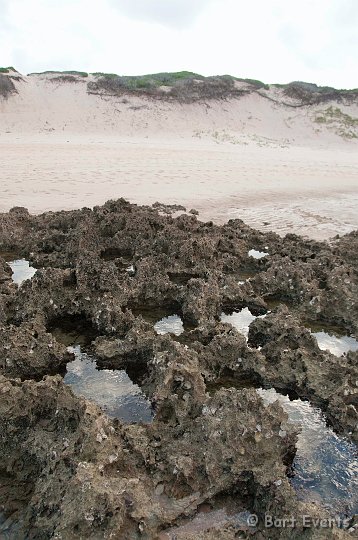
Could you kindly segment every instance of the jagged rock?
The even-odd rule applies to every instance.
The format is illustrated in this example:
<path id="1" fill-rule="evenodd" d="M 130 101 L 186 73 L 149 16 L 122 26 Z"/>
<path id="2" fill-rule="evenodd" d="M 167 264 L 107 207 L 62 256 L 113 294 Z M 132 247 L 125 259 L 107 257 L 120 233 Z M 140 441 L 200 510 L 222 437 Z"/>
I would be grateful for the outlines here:
<path id="1" fill-rule="evenodd" d="M 195 215 L 162 214 L 165 207 L 139 207 L 121 199 L 91 209 L 30 215 L 25 208 L 16 208 L 0 216 L 0 252 L 10 251 L 33 262 L 37 269 L 36 275 L 18 288 L 11 283 L 11 270 L 0 258 L 0 451 L 2 456 L 0 502 L 7 514 L 13 514 L 17 537 L 77 539 L 122 538 L 152 538 L 184 517 L 193 516 L 199 505 L 219 495 L 235 497 L 261 517 L 267 509 L 281 517 L 321 511 L 299 503 L 286 477 L 295 452 L 295 435 L 278 403 L 265 408 L 254 388 L 258 385 L 269 386 L 310 400 L 324 411 L 336 431 L 357 440 L 357 352 L 339 358 L 321 350 L 303 322 L 334 323 L 353 335 L 358 333 L 356 232 L 328 243 L 314 242 L 291 234 L 284 237 L 251 229 L 238 218 L 222 226 L 198 221 Z M 109 419 L 95 404 L 75 397 L 59 376 L 40 378 L 62 372 L 72 357 L 61 337 L 61 330 L 84 335 L 101 368 L 125 370 L 140 385 L 156 411 L 152 424 L 135 425 Z M 221 311 L 249 308 L 254 315 L 265 315 L 250 324 L 249 339 L 230 325 L 219 322 Z M 159 312 L 181 316 L 185 333 L 158 335 L 153 327 Z M 268 531 L 259 525 L 256 538 L 287 538 L 286 531 Z M 305 531 L 301 526 L 290 538 L 322 538 L 321 531 Z M 223 529 L 202 537 L 231 538 L 231 532 Z M 326 538 L 345 538 L 348 533 L 328 530 Z M 248 254 L 251 249 L 264 251 L 268 255 L 258 260 Z"/>
<path id="2" fill-rule="evenodd" d="M 193 415 L 181 414 L 180 422 L 170 428 L 166 418 L 158 418 L 150 425 L 124 425 L 103 415 L 99 408 L 82 399 L 76 398 L 58 377 L 46 377 L 42 382 L 10 380 L 0 376 L 0 419 L 1 432 L 0 447 L 2 458 L 0 473 L 1 482 L 7 489 L 0 490 L 0 502 L 12 515 L 12 519 L 22 527 L 20 534 L 36 537 L 89 538 L 154 538 L 164 524 L 172 523 L 181 515 L 190 515 L 200 503 L 220 492 L 235 492 L 239 484 L 242 492 L 249 491 L 252 497 L 258 489 L 268 494 L 287 482 L 285 472 L 293 458 L 295 435 L 286 425 L 287 417 L 278 404 L 263 408 L 261 400 L 254 391 L 220 390 L 213 398 L 205 397 L 204 384 Z M 169 368 L 167 381 L 183 376 L 186 382 L 192 377 L 189 366 L 185 369 Z M 283 422 L 288 432 L 284 440 L 279 434 Z M 175 412 L 183 411 L 181 405 L 172 401 Z M 290 497 L 294 498 L 292 491 L 286 486 Z"/>

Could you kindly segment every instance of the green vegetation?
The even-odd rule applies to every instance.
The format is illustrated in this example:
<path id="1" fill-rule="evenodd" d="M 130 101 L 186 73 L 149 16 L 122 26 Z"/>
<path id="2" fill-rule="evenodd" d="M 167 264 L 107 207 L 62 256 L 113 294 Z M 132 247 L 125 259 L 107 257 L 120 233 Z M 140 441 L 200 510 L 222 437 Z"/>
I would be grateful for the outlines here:
<path id="1" fill-rule="evenodd" d="M 307 83 L 298 81 L 299 82 L 288 83 L 290 84 L 285 86 L 293 86 L 300 87 L 305 90 L 309 92 L 314 92 L 320 94 L 329 94 L 338 92 L 343 94 L 350 93 L 357 93 L 358 91 L 357 89 L 352 89 L 348 90 L 342 89 L 335 89 L 334 87 L 326 86 L 319 86 L 315 84 L 311 83 Z"/>
<path id="2" fill-rule="evenodd" d="M 126 88 L 131 89 L 156 88 L 162 86 L 166 86 L 170 87 L 181 81 L 188 81 L 192 80 L 201 81 L 217 79 L 231 81 L 238 81 L 245 82 L 255 87 L 269 89 L 269 85 L 267 85 L 261 81 L 253 79 L 245 79 L 239 78 L 229 75 L 224 75 L 207 77 L 193 72 L 183 71 L 181 72 L 167 72 L 137 76 L 121 76 L 111 73 L 110 74 L 98 72 L 91 74 L 97 77 L 102 77 L 108 79 L 117 79 L 121 81 Z"/>
<path id="3" fill-rule="evenodd" d="M 238 95 L 241 91 L 235 89 L 235 81 L 239 81 L 244 82 L 258 89 L 269 89 L 269 85 L 267 85 L 261 81 L 252 79 L 243 79 L 227 75 L 213 76 L 207 77 L 193 72 L 183 71 L 170 73 L 166 72 L 139 76 L 120 76 L 115 74 L 97 73 L 91 74 L 99 79 L 97 86 L 107 86 L 108 92 L 110 86 L 113 93 L 118 93 L 120 89 L 135 92 L 142 92 L 149 93 L 153 95 L 158 88 L 162 87 L 166 87 L 171 90 L 167 94 L 168 99 L 170 96 L 178 98 L 178 93 L 183 97 L 185 86 L 188 100 L 193 100 L 214 97 L 220 99 L 219 90 L 223 92 L 222 98 L 228 97 L 229 94 L 234 95 Z M 92 91 L 95 87 L 92 85 Z M 208 90 L 211 85 L 211 91 Z"/>
<path id="4" fill-rule="evenodd" d="M 319 124 L 325 125 L 329 128 L 334 130 L 336 134 L 344 138 L 349 139 L 358 138 L 358 118 L 354 118 L 347 114 L 337 107 L 330 106 L 326 109 L 317 113 L 314 118 L 314 121 Z"/>
<path id="5" fill-rule="evenodd" d="M 184 72 L 151 74 L 139 76 L 120 76 L 115 74 L 97 73 L 93 73 L 94 76 L 103 78 L 109 80 L 117 80 L 117 83 L 130 90 L 154 89 L 162 86 L 166 86 L 170 87 L 175 85 L 179 81 L 183 81 L 195 79 L 199 79 L 201 80 L 206 79 L 202 76 L 194 73 L 183 71 Z"/>
<path id="6" fill-rule="evenodd" d="M 351 127 L 358 126 L 358 118 L 354 118 L 347 114 L 337 107 L 330 106 L 326 110 L 319 113 L 318 114 L 322 115 L 316 117 L 315 121 L 319 123 L 328 123 L 337 120 L 343 122 L 347 126 Z"/>
<path id="7" fill-rule="evenodd" d="M 88 77 L 88 73 L 87 72 L 73 71 L 45 71 L 43 72 L 37 72 L 27 74 L 29 75 L 48 75 L 46 74 L 55 75 L 76 75 L 82 77 Z"/>
<path id="8" fill-rule="evenodd" d="M 118 77 L 118 74 L 110 73 L 99 72 L 95 72 L 90 74 L 97 77 L 101 77 L 110 78 L 114 79 Z"/>
<path id="9" fill-rule="evenodd" d="M 195 73 L 183 71 L 183 72 L 150 74 L 141 76 L 120 76 L 112 74 L 96 74 L 96 80 L 88 83 L 87 87 L 89 93 L 119 96 L 127 93 L 145 95 L 154 99 L 169 100 L 188 103 L 199 101 L 215 99 L 216 100 L 222 100 L 240 96 L 246 93 L 245 90 L 237 88 L 235 84 L 235 78 L 228 75 L 209 77 L 205 77 Z M 161 87 L 166 87 L 166 91 L 162 91 Z"/>
<path id="10" fill-rule="evenodd" d="M 245 82 L 252 85 L 253 86 L 257 87 L 258 89 L 262 89 L 269 90 L 270 86 L 267 84 L 266 84 L 259 80 L 254 79 L 250 79 L 236 78 L 236 80 L 241 82 Z"/>
<path id="11" fill-rule="evenodd" d="M 17 71 L 12 67 L 0 67 L 0 73 L 9 73 L 11 71 Z"/>
<path id="12" fill-rule="evenodd" d="M 66 71 L 62 73 L 64 74 L 71 75 L 75 75 L 83 77 L 88 77 L 88 73 L 87 72 L 73 71 Z"/>

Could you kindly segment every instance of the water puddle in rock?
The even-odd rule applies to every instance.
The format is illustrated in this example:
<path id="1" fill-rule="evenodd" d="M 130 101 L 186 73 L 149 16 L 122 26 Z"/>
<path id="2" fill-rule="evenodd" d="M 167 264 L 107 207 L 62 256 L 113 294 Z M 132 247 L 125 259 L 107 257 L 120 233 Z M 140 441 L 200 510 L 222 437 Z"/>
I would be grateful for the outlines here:
<path id="1" fill-rule="evenodd" d="M 7 261 L 7 263 L 11 268 L 13 272 L 12 279 L 14 283 L 20 286 L 23 282 L 27 280 L 32 278 L 35 274 L 37 270 L 35 268 L 31 267 L 29 261 L 22 259 L 16 259 L 18 260 Z"/>
<path id="2" fill-rule="evenodd" d="M 168 308 L 158 307 L 151 307 L 131 308 L 132 313 L 136 316 L 140 316 L 147 322 L 153 325 L 155 330 L 158 335 L 171 334 L 178 336 L 182 335 L 185 331 L 183 320 L 179 314 L 180 310 L 179 305 L 174 305 Z"/>
<path id="3" fill-rule="evenodd" d="M 97 369 L 95 357 L 82 351 L 80 345 L 68 348 L 75 356 L 75 360 L 67 364 L 67 372 L 64 378 L 64 382 L 72 387 L 72 389 L 76 395 L 82 396 L 97 403 L 104 411 L 108 416 L 119 418 L 124 421 L 132 423 L 137 422 L 150 423 L 153 417 L 153 414 L 151 406 L 139 387 L 133 383 L 124 370 L 117 370 Z"/>
<path id="4" fill-rule="evenodd" d="M 269 255 L 269 253 L 267 252 L 257 250 L 253 249 L 251 249 L 248 253 L 249 256 L 254 258 L 257 259 L 261 259 Z"/>
<path id="5" fill-rule="evenodd" d="M 225 509 L 216 509 L 203 512 L 199 511 L 195 517 L 176 527 L 172 527 L 160 533 L 158 537 L 161 540 L 178 540 L 187 538 L 190 533 L 192 539 L 194 535 L 204 533 L 209 530 L 218 530 L 225 527 L 231 526 L 238 530 L 244 531 L 249 529 L 248 524 L 248 519 L 251 512 L 245 511 L 233 514 L 229 514 Z"/>
<path id="6" fill-rule="evenodd" d="M 358 351 L 358 341 L 352 337 L 346 336 L 338 337 L 322 331 L 320 332 L 316 332 L 311 334 L 316 338 L 319 348 L 322 350 L 327 350 L 334 355 L 339 357 L 343 355 L 349 351 Z"/>
<path id="7" fill-rule="evenodd" d="M 350 351 L 358 351 L 358 342 L 355 338 L 345 335 L 345 329 L 337 326 L 316 322 L 304 322 L 304 325 L 310 330 L 312 335 L 317 339 L 318 346 L 321 350 L 328 351 L 334 355 L 339 357 Z"/>
<path id="8" fill-rule="evenodd" d="M 234 311 L 230 314 L 226 314 L 223 312 L 220 317 L 220 321 L 224 323 L 229 323 L 234 327 L 248 339 L 249 328 L 250 324 L 256 319 L 265 317 L 265 315 L 257 316 L 253 315 L 250 310 L 246 307 L 239 311 Z"/>
<path id="9" fill-rule="evenodd" d="M 358 467 L 357 450 L 355 445 L 338 436 L 327 426 L 323 415 L 320 410 L 299 399 L 292 401 L 286 396 L 280 395 L 274 389 L 266 390 L 257 390 L 266 404 L 271 403 L 278 400 L 289 416 L 290 421 L 301 425 L 302 431 L 298 436 L 297 452 L 294 462 L 294 475 L 291 482 L 300 499 L 310 502 L 317 502 L 328 509 L 332 515 L 341 514 L 351 515 L 358 512 Z"/>
<path id="10" fill-rule="evenodd" d="M 180 316 L 176 315 L 171 315 L 161 319 L 155 323 L 154 328 L 158 335 L 163 335 L 169 333 L 179 336 L 184 333 L 184 327 L 183 322 Z"/>

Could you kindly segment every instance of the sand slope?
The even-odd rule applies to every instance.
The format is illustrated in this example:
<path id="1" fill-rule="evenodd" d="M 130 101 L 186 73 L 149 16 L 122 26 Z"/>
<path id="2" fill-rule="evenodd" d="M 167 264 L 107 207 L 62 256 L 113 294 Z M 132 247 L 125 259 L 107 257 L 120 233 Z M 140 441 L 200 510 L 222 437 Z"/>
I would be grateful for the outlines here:
<path id="1" fill-rule="evenodd" d="M 1 190 L 0 211 L 6 211 L 14 205 L 22 205 L 37 213 L 49 209 L 67 209 L 100 204 L 109 198 L 125 197 L 134 202 L 151 204 L 157 200 L 198 208 L 203 219 L 213 219 L 219 222 L 238 216 L 260 229 L 273 229 L 281 233 L 298 232 L 317 238 L 323 238 L 358 228 L 358 138 L 358 125 L 346 120 L 358 118 L 358 103 L 332 102 L 311 106 L 295 107 L 295 101 L 283 96 L 280 89 L 272 86 L 269 90 L 251 92 L 238 99 L 182 104 L 132 95 L 112 96 L 91 95 L 87 91 L 88 79 L 77 77 L 75 82 L 57 81 L 53 75 L 33 75 L 14 81 L 17 92 L 6 99 L 0 97 L 0 146 L 1 158 L 0 181 Z"/>

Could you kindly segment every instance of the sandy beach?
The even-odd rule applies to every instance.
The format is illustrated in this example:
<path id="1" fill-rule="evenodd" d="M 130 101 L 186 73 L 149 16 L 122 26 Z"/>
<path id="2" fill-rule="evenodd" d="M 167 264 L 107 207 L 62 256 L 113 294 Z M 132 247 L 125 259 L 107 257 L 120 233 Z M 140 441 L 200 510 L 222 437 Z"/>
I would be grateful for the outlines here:
<path id="1" fill-rule="evenodd" d="M 278 104 L 276 96 L 248 95 L 239 100 L 186 105 L 152 101 L 132 95 L 127 98 L 95 96 L 86 93 L 86 83 L 54 83 L 49 76 L 30 76 L 17 83 L 18 94 L 0 102 L 1 127 L 0 136 L 1 167 L 0 172 L 1 195 L 0 211 L 5 212 L 15 205 L 24 206 L 34 213 L 102 204 L 108 199 L 123 197 L 134 203 L 149 204 L 156 202 L 175 203 L 199 210 L 201 219 L 222 223 L 231 218 L 240 218 L 260 230 L 274 230 L 281 234 L 293 232 L 318 239 L 346 233 L 358 227 L 358 156 L 356 138 L 348 139 L 338 135 L 339 122 L 322 126 L 313 120 L 330 105 L 296 109 Z M 358 107 L 353 104 L 349 107 L 340 106 L 344 114 L 358 115 Z"/>

